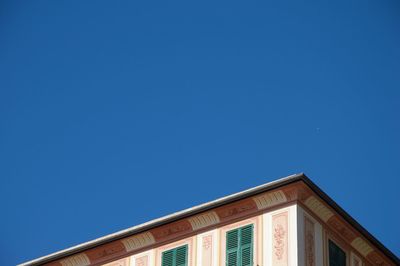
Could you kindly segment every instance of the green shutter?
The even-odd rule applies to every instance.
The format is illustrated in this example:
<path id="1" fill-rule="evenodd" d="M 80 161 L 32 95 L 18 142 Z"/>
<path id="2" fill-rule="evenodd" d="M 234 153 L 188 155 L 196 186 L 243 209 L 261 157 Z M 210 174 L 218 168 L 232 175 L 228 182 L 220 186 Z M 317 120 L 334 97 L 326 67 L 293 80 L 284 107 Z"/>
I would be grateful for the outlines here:
<path id="1" fill-rule="evenodd" d="M 253 225 L 249 225 L 238 229 L 232 230 L 227 232 L 226 241 L 226 266 L 252 266 L 253 262 Z"/>
<path id="2" fill-rule="evenodd" d="M 336 245 L 333 241 L 329 240 L 329 266 L 346 266 L 346 253 Z"/>
<path id="3" fill-rule="evenodd" d="M 252 264 L 253 256 L 253 225 L 250 225 L 245 227 L 241 228 L 241 238 L 241 245 L 240 249 L 241 255 L 241 266 L 251 266 Z"/>
<path id="4" fill-rule="evenodd" d="M 227 232 L 226 241 L 226 252 L 227 250 L 226 265 L 229 266 L 237 266 L 238 258 L 239 258 L 238 254 L 239 248 L 239 229 L 236 229 L 231 231 Z"/>
<path id="5" fill-rule="evenodd" d="M 180 247 L 179 246 L 176 250 L 176 266 L 186 266 L 187 264 L 187 245 L 184 246 Z"/>
<path id="6" fill-rule="evenodd" d="M 166 251 L 162 253 L 162 266 L 186 266 L 187 264 L 187 259 L 188 255 L 187 254 L 188 250 L 188 246 L 186 245 L 170 250 Z"/>
<path id="7" fill-rule="evenodd" d="M 170 251 L 163 252 L 162 257 L 162 266 L 173 266 L 174 256 L 174 251 L 172 250 L 168 250 Z"/>

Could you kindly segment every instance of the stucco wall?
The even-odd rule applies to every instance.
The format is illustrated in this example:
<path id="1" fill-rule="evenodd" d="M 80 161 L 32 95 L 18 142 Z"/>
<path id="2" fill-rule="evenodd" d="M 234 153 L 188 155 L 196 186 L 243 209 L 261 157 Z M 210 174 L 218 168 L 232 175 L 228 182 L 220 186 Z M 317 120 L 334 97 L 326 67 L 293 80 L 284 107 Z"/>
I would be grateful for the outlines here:
<path id="1" fill-rule="evenodd" d="M 329 256 L 328 251 L 328 239 L 334 242 L 346 253 L 347 265 L 354 266 L 361 266 L 368 265 L 360 258 L 362 257 L 355 249 L 351 247 L 351 243 L 347 243 L 341 236 L 331 231 L 327 226 L 323 225 L 323 221 L 321 221 L 310 212 L 306 211 L 303 207 L 297 205 L 298 217 L 298 222 L 297 226 L 298 228 L 299 262 L 298 266 L 317 266 L 328 265 L 328 260 Z"/>
<path id="2" fill-rule="evenodd" d="M 226 251 L 225 253 L 226 232 L 232 229 L 238 228 L 252 223 L 254 227 L 254 246 L 253 253 L 254 265 L 297 266 L 297 229 L 298 231 L 297 221 L 298 207 L 294 203 L 293 205 L 268 212 L 232 223 L 177 241 L 130 256 L 104 265 L 111 266 L 157 266 L 161 265 L 161 260 L 162 252 L 183 245 L 188 245 L 188 266 L 214 266 L 225 265 Z"/>

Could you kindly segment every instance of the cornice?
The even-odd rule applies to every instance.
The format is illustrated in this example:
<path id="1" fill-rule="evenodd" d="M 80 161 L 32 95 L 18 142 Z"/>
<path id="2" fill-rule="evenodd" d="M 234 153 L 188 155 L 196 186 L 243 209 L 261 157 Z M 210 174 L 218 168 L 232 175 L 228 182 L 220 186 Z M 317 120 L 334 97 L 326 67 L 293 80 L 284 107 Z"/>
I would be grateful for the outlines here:
<path id="1" fill-rule="evenodd" d="M 332 230 L 338 234 L 366 259 L 375 265 L 387 266 L 400 264 L 398 258 L 388 250 L 353 219 L 310 180 L 303 174 L 298 174 L 226 197 L 131 228 L 54 254 L 25 263 L 20 265 L 77 266 L 98 265 L 127 256 L 173 241 L 216 227 L 287 205 L 287 204 L 300 202 L 310 210 Z"/>

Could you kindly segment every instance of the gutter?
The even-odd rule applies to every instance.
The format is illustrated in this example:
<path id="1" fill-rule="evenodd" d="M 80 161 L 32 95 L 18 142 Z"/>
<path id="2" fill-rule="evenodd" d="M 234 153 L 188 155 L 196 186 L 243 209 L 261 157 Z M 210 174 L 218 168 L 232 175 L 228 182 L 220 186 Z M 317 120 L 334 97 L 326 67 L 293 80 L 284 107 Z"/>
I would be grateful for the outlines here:
<path id="1" fill-rule="evenodd" d="M 156 227 L 160 226 L 201 213 L 221 206 L 227 204 L 271 190 L 299 181 L 303 181 L 307 185 L 333 209 L 347 221 L 351 225 L 361 232 L 363 236 L 373 244 L 396 264 L 400 266 L 400 261 L 397 257 L 355 220 L 313 182 L 303 173 L 299 173 L 286 177 L 252 188 L 206 203 L 190 208 L 159 218 L 150 221 L 127 229 L 74 246 L 18 265 L 19 266 L 31 266 L 44 264 L 78 253 L 127 237 L 147 231 Z"/>

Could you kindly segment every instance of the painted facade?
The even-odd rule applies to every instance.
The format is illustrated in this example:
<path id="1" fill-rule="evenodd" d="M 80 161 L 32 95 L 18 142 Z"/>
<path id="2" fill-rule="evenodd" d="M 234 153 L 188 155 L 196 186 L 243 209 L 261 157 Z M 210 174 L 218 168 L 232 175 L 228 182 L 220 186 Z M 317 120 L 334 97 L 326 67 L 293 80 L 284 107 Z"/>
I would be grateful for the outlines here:
<path id="1" fill-rule="evenodd" d="M 398 258 L 393 255 L 389 256 L 366 235 L 352 224 L 310 187 L 306 178 L 302 176 L 278 186 L 266 187 L 260 191 L 255 190 L 250 193 L 241 194 L 241 197 L 219 203 L 220 206 L 208 206 L 205 211 L 184 212 L 166 219 L 162 223 L 146 227 L 141 227 L 142 231 L 97 245 L 71 254 L 29 262 L 23 265 L 75 266 L 97 265 L 118 266 L 160 266 L 167 265 L 208 266 L 232 265 L 277 266 L 331 266 L 328 243 L 332 242 L 344 253 L 346 266 L 367 266 L 371 265 L 392 266 L 398 265 Z M 249 228 L 251 224 L 251 241 L 238 253 L 228 245 L 228 233 L 240 228 Z M 171 255 L 170 264 L 166 263 L 165 253 L 184 246 L 187 254 L 183 257 Z M 234 238 L 234 243 L 242 243 Z M 233 253 L 232 257 L 228 257 L 229 252 Z M 184 260 L 184 264 L 177 262 Z"/>

